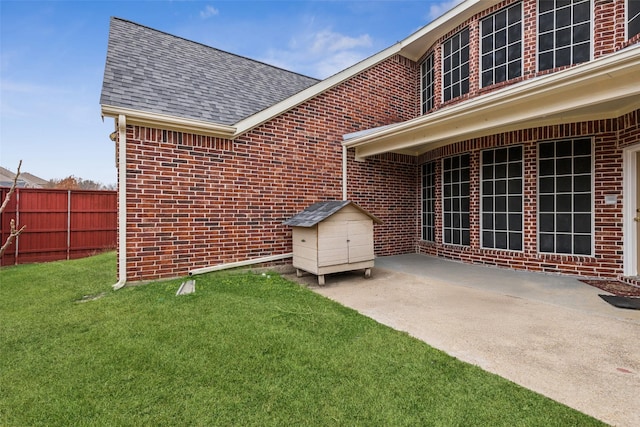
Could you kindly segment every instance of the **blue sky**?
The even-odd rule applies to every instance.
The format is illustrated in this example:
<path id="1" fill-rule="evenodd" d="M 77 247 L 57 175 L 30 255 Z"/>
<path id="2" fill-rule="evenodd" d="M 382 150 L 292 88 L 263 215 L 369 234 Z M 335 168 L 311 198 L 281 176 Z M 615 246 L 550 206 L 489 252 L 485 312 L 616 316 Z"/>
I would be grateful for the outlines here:
<path id="1" fill-rule="evenodd" d="M 317 78 L 324 78 L 384 49 L 409 35 L 455 5 L 459 0 L 383 1 L 59 1 L 0 0 L 0 165 L 15 171 L 19 159 L 23 160 L 22 170 L 46 179 L 63 178 L 70 175 L 107 184 L 116 183 L 115 148 L 108 136 L 114 129 L 113 119 L 101 119 L 99 100 L 108 39 L 109 17 L 115 16 L 191 40 Z"/>

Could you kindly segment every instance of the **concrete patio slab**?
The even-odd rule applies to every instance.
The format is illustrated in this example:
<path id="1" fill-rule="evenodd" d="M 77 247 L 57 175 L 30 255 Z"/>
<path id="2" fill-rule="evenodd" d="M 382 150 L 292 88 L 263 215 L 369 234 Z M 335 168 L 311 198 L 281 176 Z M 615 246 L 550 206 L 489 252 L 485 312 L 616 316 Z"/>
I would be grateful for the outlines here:
<path id="1" fill-rule="evenodd" d="M 466 362 L 471 363 L 615 426 L 640 426 L 640 311 L 619 309 L 611 306 L 597 296 L 601 291 L 570 277 L 532 273 L 463 264 L 422 255 L 403 255 L 377 258 L 372 279 L 364 279 L 361 272 L 344 273 L 328 276 L 325 287 L 317 286 L 314 275 L 291 279 L 307 285 L 315 291 L 397 330 L 406 331 L 411 335 Z"/>

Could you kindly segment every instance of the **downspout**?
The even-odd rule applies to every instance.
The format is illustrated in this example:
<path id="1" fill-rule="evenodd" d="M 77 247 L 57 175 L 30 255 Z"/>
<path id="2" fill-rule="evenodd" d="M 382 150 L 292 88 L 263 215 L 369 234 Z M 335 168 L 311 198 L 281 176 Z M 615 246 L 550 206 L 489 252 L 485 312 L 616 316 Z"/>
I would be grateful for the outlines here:
<path id="1" fill-rule="evenodd" d="M 126 174 L 127 170 L 126 163 L 126 116 L 122 114 L 118 116 L 117 128 L 118 126 L 118 173 L 119 177 L 118 188 L 118 202 L 119 206 L 118 213 L 118 231 L 119 235 L 118 250 L 119 262 L 118 275 L 119 279 L 117 283 L 111 286 L 114 290 L 118 290 L 124 287 L 127 279 L 126 260 L 126 220 L 127 216 L 126 201 Z"/>
<path id="2" fill-rule="evenodd" d="M 342 162 L 342 197 L 343 201 L 347 201 L 347 147 L 343 145 Z"/>
<path id="3" fill-rule="evenodd" d="M 223 264 L 216 265 L 207 267 L 197 268 L 188 272 L 189 276 L 203 274 L 215 271 L 220 271 L 222 270 L 259 264 L 274 261 L 281 260 L 293 257 L 293 253 L 287 253 L 283 254 L 273 255 L 259 258 Z"/>

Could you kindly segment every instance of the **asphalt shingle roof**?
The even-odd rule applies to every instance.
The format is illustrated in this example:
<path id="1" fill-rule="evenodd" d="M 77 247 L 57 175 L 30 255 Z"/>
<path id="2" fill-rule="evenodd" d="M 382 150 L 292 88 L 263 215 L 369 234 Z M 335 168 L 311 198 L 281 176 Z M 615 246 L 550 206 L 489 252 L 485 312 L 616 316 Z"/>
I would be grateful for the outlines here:
<path id="1" fill-rule="evenodd" d="M 205 121 L 218 124 L 231 125 L 287 98 L 315 84 L 318 80 L 229 53 L 118 18 L 111 18 L 108 49 L 100 104 Z"/>
<path id="2" fill-rule="evenodd" d="M 356 204 L 351 201 L 326 201 L 316 203 L 308 207 L 291 218 L 282 223 L 285 225 L 300 227 L 311 227 L 326 219 L 348 205 L 353 204 L 358 209 L 370 217 L 374 222 L 381 223 L 381 221 L 373 215 L 369 213 Z"/>

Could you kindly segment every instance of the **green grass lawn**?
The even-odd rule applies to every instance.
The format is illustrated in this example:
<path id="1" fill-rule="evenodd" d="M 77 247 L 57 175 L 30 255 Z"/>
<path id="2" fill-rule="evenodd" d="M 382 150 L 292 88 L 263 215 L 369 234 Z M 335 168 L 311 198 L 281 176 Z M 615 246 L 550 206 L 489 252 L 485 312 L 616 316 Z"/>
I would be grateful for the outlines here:
<path id="1" fill-rule="evenodd" d="M 0 268 L 0 426 L 188 425 L 247 425 L 476 426 L 577 426 L 600 425 L 598 421 L 469 364 L 465 364 L 403 333 L 392 330 L 276 275 L 214 273 L 197 277 L 197 293 L 176 297 L 179 280 L 111 291 L 110 285 L 116 281 L 115 254 L 109 253 L 80 260 Z M 103 294 L 101 298 L 78 303 L 83 297 Z"/>

